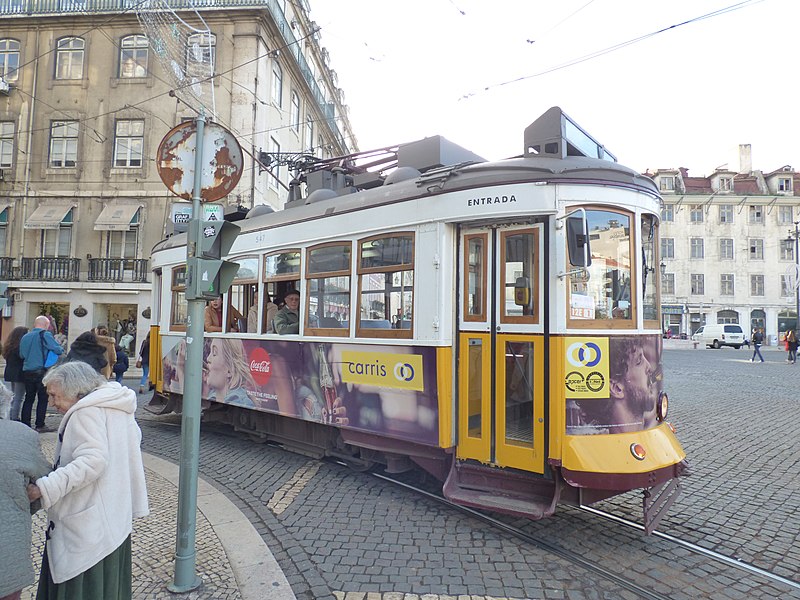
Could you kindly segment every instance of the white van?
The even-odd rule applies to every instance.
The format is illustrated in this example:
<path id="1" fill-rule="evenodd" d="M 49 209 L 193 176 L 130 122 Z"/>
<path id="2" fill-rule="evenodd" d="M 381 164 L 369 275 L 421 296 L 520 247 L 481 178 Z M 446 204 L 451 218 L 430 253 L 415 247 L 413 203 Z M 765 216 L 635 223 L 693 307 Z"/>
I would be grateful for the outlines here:
<path id="1" fill-rule="evenodd" d="M 744 333 L 740 325 L 736 324 L 714 324 L 701 327 L 691 336 L 693 341 L 701 342 L 707 346 L 717 349 L 723 346 L 731 346 L 738 350 L 743 345 L 745 338 Z"/>

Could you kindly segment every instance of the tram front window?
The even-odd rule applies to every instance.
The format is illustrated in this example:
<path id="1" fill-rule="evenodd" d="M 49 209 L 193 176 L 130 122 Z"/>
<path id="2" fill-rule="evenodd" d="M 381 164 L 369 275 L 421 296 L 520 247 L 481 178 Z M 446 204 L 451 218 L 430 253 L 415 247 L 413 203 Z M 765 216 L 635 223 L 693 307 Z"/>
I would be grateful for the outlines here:
<path id="1" fill-rule="evenodd" d="M 627 213 L 597 210 L 586 210 L 591 243 L 592 263 L 585 272 L 570 276 L 570 317 L 572 321 L 610 320 L 634 323 L 634 297 L 632 293 L 632 254 L 631 218 Z"/>

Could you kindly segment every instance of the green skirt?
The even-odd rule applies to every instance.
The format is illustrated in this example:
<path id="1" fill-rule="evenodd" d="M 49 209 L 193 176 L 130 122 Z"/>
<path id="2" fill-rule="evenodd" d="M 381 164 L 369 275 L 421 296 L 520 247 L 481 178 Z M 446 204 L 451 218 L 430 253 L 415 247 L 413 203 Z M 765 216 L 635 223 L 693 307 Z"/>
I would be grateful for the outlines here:
<path id="1" fill-rule="evenodd" d="M 42 565 L 37 592 L 36 600 L 132 600 L 132 581 L 131 570 L 132 566 L 131 545 L 131 535 L 115 550 L 101 561 L 86 571 L 67 581 L 57 584 L 52 581 L 46 547 L 43 556 Z"/>

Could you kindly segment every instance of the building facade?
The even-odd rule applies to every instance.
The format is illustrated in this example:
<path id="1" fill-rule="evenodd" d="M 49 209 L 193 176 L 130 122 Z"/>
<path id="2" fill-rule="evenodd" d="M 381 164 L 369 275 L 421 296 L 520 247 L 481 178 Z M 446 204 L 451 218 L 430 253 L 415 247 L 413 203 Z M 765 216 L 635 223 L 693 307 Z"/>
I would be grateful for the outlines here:
<path id="1" fill-rule="evenodd" d="M 708 177 L 690 177 L 686 168 L 661 169 L 649 174 L 657 183 L 663 197 L 661 229 L 662 315 L 664 330 L 675 336 L 692 334 L 702 325 L 716 323 L 739 323 L 748 336 L 754 327 L 763 328 L 769 343 L 776 344 L 783 332 L 797 324 L 798 297 L 797 292 L 797 226 L 800 219 L 800 198 L 796 194 L 800 181 L 800 176 L 788 165 L 767 173 L 752 169 L 750 145 L 741 145 L 739 171 L 720 168 Z"/>
<path id="2" fill-rule="evenodd" d="M 149 249 L 175 229 L 174 220 L 192 206 L 170 194 L 157 173 L 156 156 L 160 141 L 172 127 L 196 116 L 196 109 L 177 97 L 156 56 L 159 47 L 148 40 L 127 0 L 2 0 L 0 10 L 0 280 L 9 282 L 9 304 L 3 311 L 1 336 L 20 324 L 30 327 L 36 315 L 47 312 L 68 340 L 97 325 L 106 323 L 119 340 L 128 331 L 134 338 L 127 347 L 136 353 L 149 326 L 151 303 Z M 222 204 L 241 212 L 262 203 L 281 209 L 291 175 L 279 162 L 265 165 L 255 161 L 266 153 L 307 153 L 323 158 L 357 150 L 343 98 L 305 1 L 249 0 L 169 0 L 175 12 L 188 22 L 200 15 L 208 30 L 190 37 L 186 49 L 173 57 L 188 73 L 199 49 L 213 60 L 216 121 L 236 135 L 245 156 L 241 180 Z"/>

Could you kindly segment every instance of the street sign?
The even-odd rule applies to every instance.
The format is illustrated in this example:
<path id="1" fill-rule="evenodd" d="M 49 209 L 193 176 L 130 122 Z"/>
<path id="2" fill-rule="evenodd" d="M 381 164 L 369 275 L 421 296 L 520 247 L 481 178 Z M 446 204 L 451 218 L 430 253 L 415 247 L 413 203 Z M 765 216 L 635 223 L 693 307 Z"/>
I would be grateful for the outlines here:
<path id="1" fill-rule="evenodd" d="M 240 145 L 231 132 L 217 123 L 205 123 L 200 147 L 203 160 L 200 183 L 201 190 L 198 195 L 203 202 L 209 202 L 221 199 L 230 193 L 236 186 L 241 178 L 243 165 L 243 155 Z M 195 121 L 187 121 L 170 130 L 160 143 L 157 154 L 157 169 L 160 177 L 168 189 L 177 196 L 188 200 L 192 200 L 195 175 L 195 156 L 197 140 L 197 127 Z"/>

